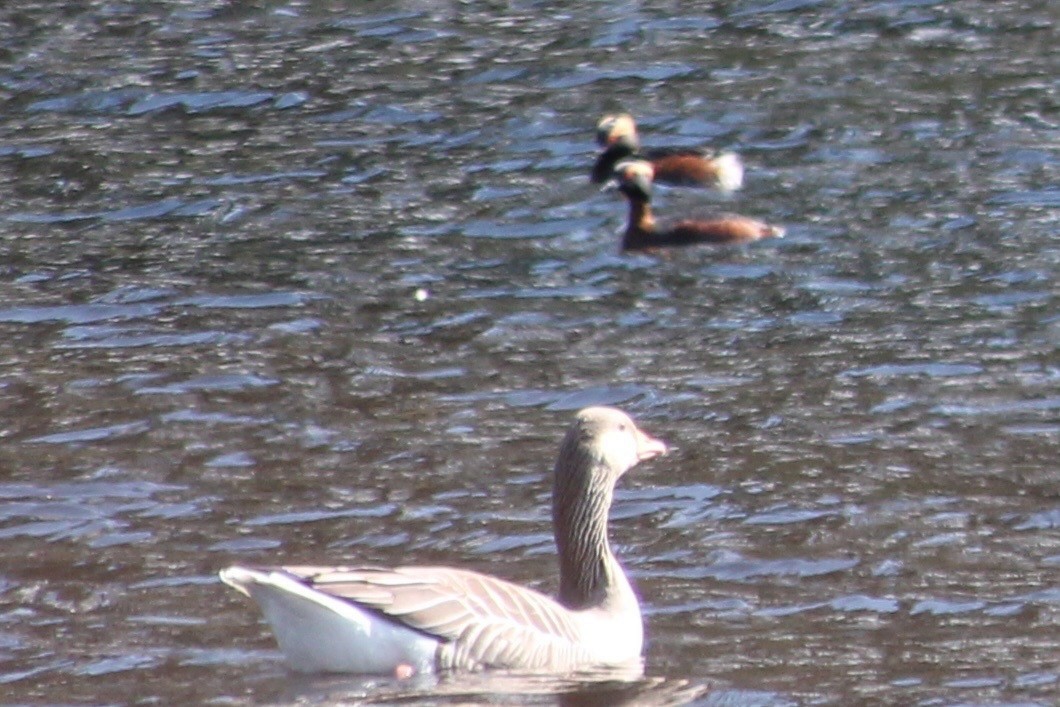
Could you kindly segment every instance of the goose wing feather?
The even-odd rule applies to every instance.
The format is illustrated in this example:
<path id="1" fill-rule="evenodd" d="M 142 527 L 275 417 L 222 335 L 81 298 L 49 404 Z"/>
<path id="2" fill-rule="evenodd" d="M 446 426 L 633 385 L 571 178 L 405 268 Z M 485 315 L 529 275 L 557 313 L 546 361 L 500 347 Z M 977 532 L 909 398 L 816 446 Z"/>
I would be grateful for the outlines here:
<path id="1" fill-rule="evenodd" d="M 282 568 L 315 589 L 378 611 L 396 621 L 444 641 L 439 661 L 446 667 L 544 667 L 580 659 L 580 635 L 572 612 L 544 594 L 506 581 L 475 572 L 444 567 L 415 566 L 384 569 L 372 567 L 338 568 L 302 566 Z"/>

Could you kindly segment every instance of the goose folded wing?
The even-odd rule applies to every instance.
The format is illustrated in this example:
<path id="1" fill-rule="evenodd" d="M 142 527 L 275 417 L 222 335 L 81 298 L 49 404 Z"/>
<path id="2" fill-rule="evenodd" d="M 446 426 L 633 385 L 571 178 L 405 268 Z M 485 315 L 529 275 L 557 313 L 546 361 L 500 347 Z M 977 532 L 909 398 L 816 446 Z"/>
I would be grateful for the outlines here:
<path id="1" fill-rule="evenodd" d="M 287 567 L 283 569 L 315 589 L 381 613 L 400 623 L 453 645 L 454 660 L 464 663 L 490 665 L 523 665 L 539 662 L 527 653 L 538 653 L 542 662 L 554 662 L 559 656 L 576 649 L 579 637 L 571 612 L 543 593 L 475 572 L 444 567 L 415 566 L 392 568 L 359 567 L 355 568 Z"/>

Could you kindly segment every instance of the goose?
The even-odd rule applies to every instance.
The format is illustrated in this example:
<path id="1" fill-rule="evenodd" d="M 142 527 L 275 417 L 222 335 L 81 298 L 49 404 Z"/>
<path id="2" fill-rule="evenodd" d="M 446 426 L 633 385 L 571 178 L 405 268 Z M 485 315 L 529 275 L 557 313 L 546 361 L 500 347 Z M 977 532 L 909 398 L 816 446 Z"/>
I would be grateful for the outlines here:
<path id="1" fill-rule="evenodd" d="M 654 169 L 649 161 L 638 159 L 620 161 L 615 167 L 612 179 L 605 188 L 617 188 L 628 201 L 629 209 L 626 227 L 623 234 L 622 250 L 648 250 L 666 247 L 702 244 L 720 244 L 743 243 L 769 238 L 782 238 L 785 232 L 783 228 L 741 215 L 727 214 L 707 219 L 682 219 L 668 226 L 658 226 L 651 208 L 651 197 Z"/>
<path id="2" fill-rule="evenodd" d="M 637 595 L 612 551 L 608 538 L 608 516 L 615 484 L 622 475 L 637 464 L 667 452 L 666 444 L 643 433 L 626 413 L 609 407 L 588 407 L 577 413 L 562 442 L 554 469 L 552 492 L 552 522 L 559 559 L 559 589 L 555 598 L 499 578 L 466 569 L 439 566 L 359 567 L 292 566 L 268 567 L 232 566 L 220 572 L 221 581 L 257 602 L 291 668 L 299 672 L 331 672 L 409 676 L 420 673 L 493 668 L 552 673 L 624 667 L 642 662 L 643 626 Z"/>
<path id="3" fill-rule="evenodd" d="M 724 192 L 739 190 L 743 185 L 744 168 L 739 156 L 734 153 L 715 154 L 708 149 L 672 148 L 662 148 L 642 150 L 634 119 L 631 115 L 624 113 L 604 116 L 598 123 L 596 139 L 601 151 L 592 169 L 590 178 L 593 183 L 602 184 L 610 178 L 615 167 L 622 160 L 633 158 L 645 159 L 653 164 L 656 182 L 679 186 L 714 187 Z"/>

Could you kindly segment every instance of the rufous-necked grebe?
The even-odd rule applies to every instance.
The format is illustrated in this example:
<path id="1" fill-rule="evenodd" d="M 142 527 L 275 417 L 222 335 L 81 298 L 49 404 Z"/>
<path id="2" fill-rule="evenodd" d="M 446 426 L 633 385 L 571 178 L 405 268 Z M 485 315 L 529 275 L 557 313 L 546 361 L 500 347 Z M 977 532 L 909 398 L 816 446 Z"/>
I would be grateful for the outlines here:
<path id="1" fill-rule="evenodd" d="M 652 163 L 656 182 L 680 186 L 703 186 L 716 188 L 723 191 L 735 191 L 743 185 L 743 167 L 739 157 L 733 153 L 714 154 L 708 150 L 682 148 L 641 150 L 634 118 L 628 114 L 605 115 L 597 125 L 597 142 L 602 148 L 591 173 L 591 182 L 604 183 L 611 178 L 615 166 L 624 159 L 635 158 L 644 159 Z"/>
<path id="2" fill-rule="evenodd" d="M 649 250 L 655 248 L 701 244 L 725 244 L 749 242 L 767 238 L 781 238 L 785 229 L 750 218 L 738 215 L 723 215 L 708 219 L 685 219 L 663 227 L 658 226 L 652 213 L 650 202 L 653 177 L 653 165 L 647 160 L 633 159 L 620 161 L 614 168 L 611 184 L 623 194 L 629 203 L 629 214 L 622 244 L 623 250 Z"/>

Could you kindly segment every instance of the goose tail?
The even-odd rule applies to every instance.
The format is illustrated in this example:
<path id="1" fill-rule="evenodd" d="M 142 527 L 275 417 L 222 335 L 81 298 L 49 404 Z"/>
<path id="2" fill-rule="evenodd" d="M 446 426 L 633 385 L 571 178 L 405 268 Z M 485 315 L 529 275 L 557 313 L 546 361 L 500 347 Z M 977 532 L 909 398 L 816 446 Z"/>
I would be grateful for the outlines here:
<path id="1" fill-rule="evenodd" d="M 254 600 L 260 607 L 272 630 L 290 668 L 295 671 L 309 673 L 413 674 L 433 671 L 438 641 L 358 605 L 318 590 L 282 569 L 255 569 L 234 565 L 219 572 L 221 581 Z"/>

